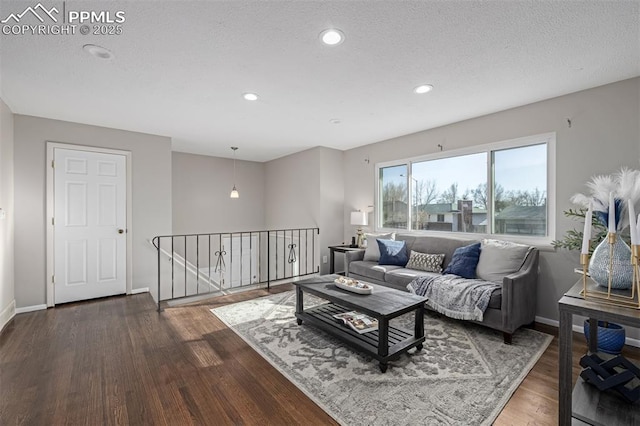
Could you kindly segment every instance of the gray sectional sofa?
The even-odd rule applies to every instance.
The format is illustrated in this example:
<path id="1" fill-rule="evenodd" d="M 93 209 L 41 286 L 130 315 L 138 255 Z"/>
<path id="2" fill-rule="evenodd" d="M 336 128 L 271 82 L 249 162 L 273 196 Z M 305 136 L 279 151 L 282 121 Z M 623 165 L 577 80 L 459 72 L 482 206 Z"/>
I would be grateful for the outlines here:
<path id="1" fill-rule="evenodd" d="M 525 247 L 524 252 L 521 245 L 514 245 L 518 253 L 517 257 L 524 257 L 517 263 L 519 269 L 506 275 L 501 275 L 502 260 L 495 256 L 500 256 L 500 252 L 486 250 L 485 260 L 481 249 L 478 273 L 482 263 L 484 276 L 490 276 L 492 281 L 501 283 L 501 288 L 493 291 L 488 307 L 485 311 L 483 321 L 478 323 L 503 332 L 505 343 L 510 344 L 514 332 L 521 326 L 531 324 L 535 321 L 539 252 L 535 247 Z M 346 275 L 353 278 L 406 291 L 409 283 L 419 276 L 440 275 L 436 273 L 390 265 L 379 265 L 377 259 L 365 260 L 365 250 L 346 252 Z M 399 234 L 394 239 L 405 241 L 409 253 L 414 250 L 421 253 L 436 254 L 444 254 L 443 269 L 448 265 L 456 249 L 479 241 L 467 240 L 448 237 L 404 235 Z M 375 237 L 369 237 L 368 244 L 377 244 Z M 497 271 L 487 271 L 495 266 Z"/>

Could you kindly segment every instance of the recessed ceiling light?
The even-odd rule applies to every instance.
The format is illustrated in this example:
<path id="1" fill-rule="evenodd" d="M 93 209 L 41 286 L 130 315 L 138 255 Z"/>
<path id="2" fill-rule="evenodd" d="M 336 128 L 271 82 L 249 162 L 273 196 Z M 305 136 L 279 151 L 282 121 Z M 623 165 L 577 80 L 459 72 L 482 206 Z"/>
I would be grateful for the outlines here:
<path id="1" fill-rule="evenodd" d="M 426 84 L 428 85 L 421 85 L 414 88 L 414 93 L 418 94 L 422 94 L 430 92 L 433 88 L 433 87 L 434 86 Z"/>
<path id="2" fill-rule="evenodd" d="M 341 44 L 344 40 L 344 33 L 338 29 L 326 29 L 320 33 L 320 38 L 323 43 L 327 45 L 336 45 Z"/>
<path id="3" fill-rule="evenodd" d="M 97 58 L 106 60 L 111 59 L 114 57 L 113 53 L 107 49 L 103 47 L 96 45 L 91 44 L 87 44 L 83 46 L 84 50 L 93 56 Z"/>
<path id="4" fill-rule="evenodd" d="M 244 99 L 250 101 L 255 101 L 258 99 L 258 95 L 254 93 L 244 93 L 243 96 Z"/>
<path id="5" fill-rule="evenodd" d="M 335 124 L 339 124 L 342 122 L 340 121 L 342 120 L 338 119 L 335 118 L 330 120 L 329 119 L 330 123 Z"/>

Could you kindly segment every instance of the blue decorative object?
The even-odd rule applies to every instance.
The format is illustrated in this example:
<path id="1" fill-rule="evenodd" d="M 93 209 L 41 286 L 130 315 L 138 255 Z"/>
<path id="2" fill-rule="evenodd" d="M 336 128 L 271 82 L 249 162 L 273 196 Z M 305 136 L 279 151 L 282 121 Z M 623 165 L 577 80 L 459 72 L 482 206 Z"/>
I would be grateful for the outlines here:
<path id="1" fill-rule="evenodd" d="M 608 288 L 610 270 L 610 266 L 612 269 L 612 276 L 611 285 L 612 289 L 628 289 L 632 287 L 633 277 L 633 268 L 630 262 L 631 256 L 631 250 L 627 244 L 621 239 L 618 232 L 613 248 L 613 261 L 610 265 L 610 245 L 607 238 L 600 242 L 592 254 L 589 264 L 589 273 L 591 277 L 599 286 Z"/>
<path id="2" fill-rule="evenodd" d="M 454 252 L 451 261 L 442 274 L 452 274 L 460 276 L 464 278 L 472 279 L 476 278 L 476 268 L 479 260 L 481 243 L 477 243 L 466 246 L 457 248 Z"/>
<path id="3" fill-rule="evenodd" d="M 598 351 L 616 355 L 620 354 L 625 343 L 625 336 L 626 338 L 625 330 L 622 326 L 610 322 L 598 321 L 597 343 Z M 588 344 L 589 343 L 590 327 L 589 321 L 588 319 L 584 321 L 584 334 Z"/>
<path id="4" fill-rule="evenodd" d="M 409 259 L 405 241 L 401 241 L 382 239 L 376 239 L 380 252 L 379 265 L 395 265 L 404 267 L 407 263 Z"/>
<path id="5" fill-rule="evenodd" d="M 620 227 L 621 215 L 623 207 L 623 201 L 617 197 L 614 201 L 615 220 L 616 230 Z M 593 213 L 598 221 L 599 220 L 606 228 L 608 226 L 608 222 L 609 214 L 608 209 L 606 209 L 601 211 L 596 209 Z"/>

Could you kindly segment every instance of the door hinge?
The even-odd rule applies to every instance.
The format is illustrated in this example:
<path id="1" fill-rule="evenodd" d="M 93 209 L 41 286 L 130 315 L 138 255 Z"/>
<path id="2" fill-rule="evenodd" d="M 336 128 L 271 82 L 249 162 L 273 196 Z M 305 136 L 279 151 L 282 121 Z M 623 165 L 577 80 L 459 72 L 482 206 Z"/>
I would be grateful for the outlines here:
<path id="1" fill-rule="evenodd" d="M 55 218 L 52 217 L 51 222 L 52 225 L 55 225 Z"/>
<path id="2" fill-rule="evenodd" d="M 55 275 L 52 275 L 51 281 L 53 285 L 54 283 L 55 285 Z"/>
<path id="3" fill-rule="evenodd" d="M 55 162 L 56 161 L 52 160 L 51 165 L 52 168 L 55 168 Z"/>

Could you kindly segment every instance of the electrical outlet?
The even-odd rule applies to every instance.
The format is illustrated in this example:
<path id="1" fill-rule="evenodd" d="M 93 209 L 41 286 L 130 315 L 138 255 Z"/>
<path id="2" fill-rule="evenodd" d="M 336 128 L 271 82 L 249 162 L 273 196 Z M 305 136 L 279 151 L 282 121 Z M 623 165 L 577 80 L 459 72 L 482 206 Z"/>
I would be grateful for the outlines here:
<path id="1" fill-rule="evenodd" d="M 325 264 L 328 262 L 327 256 L 326 255 L 322 257 L 322 263 Z"/>

